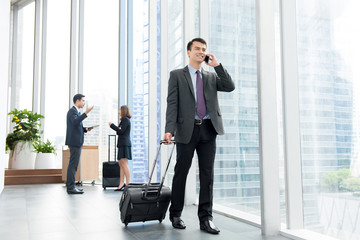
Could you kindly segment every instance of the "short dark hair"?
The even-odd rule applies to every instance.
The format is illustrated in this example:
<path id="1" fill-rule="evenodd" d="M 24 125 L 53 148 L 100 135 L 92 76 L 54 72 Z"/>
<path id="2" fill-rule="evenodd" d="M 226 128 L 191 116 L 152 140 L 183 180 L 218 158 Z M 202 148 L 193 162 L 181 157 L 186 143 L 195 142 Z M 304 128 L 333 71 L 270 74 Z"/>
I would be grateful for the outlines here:
<path id="1" fill-rule="evenodd" d="M 79 100 L 80 100 L 84 97 L 86 97 L 82 94 L 76 94 L 75 96 L 74 94 L 73 101 L 74 105 L 78 99 Z"/>
<path id="2" fill-rule="evenodd" d="M 200 38 L 196 38 L 192 39 L 192 40 L 188 42 L 187 46 L 187 50 L 190 51 L 191 51 L 191 48 L 193 44 L 193 42 L 199 42 L 204 44 L 207 45 L 206 41 L 204 39 Z"/>

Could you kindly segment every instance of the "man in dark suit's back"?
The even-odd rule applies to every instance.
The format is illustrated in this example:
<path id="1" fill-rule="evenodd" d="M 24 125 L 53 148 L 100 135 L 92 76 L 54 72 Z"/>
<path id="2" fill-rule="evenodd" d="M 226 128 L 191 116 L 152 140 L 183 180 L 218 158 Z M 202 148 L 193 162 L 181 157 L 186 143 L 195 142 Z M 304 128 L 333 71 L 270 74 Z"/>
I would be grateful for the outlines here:
<path id="1" fill-rule="evenodd" d="M 172 187 L 172 196 L 170 210 L 170 219 L 174 228 L 183 229 L 186 227 L 184 223 L 180 217 L 183 209 L 186 180 L 195 150 L 197 152 L 199 164 L 200 186 L 198 213 L 200 224 L 200 229 L 213 234 L 221 232 L 212 222 L 212 207 L 213 201 L 212 197 L 213 189 L 214 162 L 216 149 L 216 135 L 224 135 L 224 130 L 217 95 L 218 91 L 230 92 L 235 89 L 234 83 L 229 75 L 213 54 L 209 53 L 206 54 L 206 41 L 200 38 L 195 38 L 187 44 L 187 54 L 189 58 L 189 65 L 182 69 L 178 69 L 170 72 L 167 103 L 165 134 L 164 139 L 170 143 L 170 139 L 175 136 L 177 151 L 177 159 Z M 216 73 L 203 70 L 200 66 L 207 56 L 210 60 L 205 63 L 214 68 Z"/>
<path id="2" fill-rule="evenodd" d="M 84 140 L 84 133 L 93 129 L 90 127 L 83 127 L 82 121 L 86 118 L 88 113 L 93 109 L 93 105 L 90 109 L 87 105 L 85 111 L 82 115 L 79 110 L 84 107 L 85 103 L 84 95 L 80 94 L 76 94 L 73 98 L 74 106 L 70 108 L 67 114 L 67 127 L 65 145 L 68 145 L 70 152 L 70 158 L 68 167 L 67 172 L 67 179 L 66 183 L 67 189 L 67 193 L 72 194 L 81 194 L 83 193 L 82 189 L 76 188 L 75 185 L 75 176 L 81 155 L 81 151 Z"/>

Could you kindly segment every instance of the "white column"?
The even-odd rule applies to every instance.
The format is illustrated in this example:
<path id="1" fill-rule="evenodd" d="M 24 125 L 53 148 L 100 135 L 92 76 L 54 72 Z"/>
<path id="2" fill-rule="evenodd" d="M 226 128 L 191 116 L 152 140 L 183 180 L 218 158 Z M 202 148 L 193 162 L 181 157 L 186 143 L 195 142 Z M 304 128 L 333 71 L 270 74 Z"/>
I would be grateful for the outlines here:
<path id="1" fill-rule="evenodd" d="M 87 94 L 83 92 L 83 74 L 84 68 L 83 70 L 84 62 L 84 3 L 85 5 L 84 0 L 79 0 L 79 9 L 78 16 L 79 20 L 78 37 L 78 93 L 81 93 L 85 95 Z"/>
<path id="2" fill-rule="evenodd" d="M 157 140 L 157 1 L 149 1 L 149 151 L 149 171 L 151 170 L 156 153 L 157 145 L 158 145 Z M 155 168 L 152 178 L 152 182 L 156 182 L 157 168 Z"/>
<path id="3" fill-rule="evenodd" d="M 184 22 L 184 51 L 186 52 L 187 43 L 195 37 L 195 21 L 194 16 L 195 12 L 194 10 L 195 4 L 194 0 L 184 0 L 183 14 Z M 187 178 L 185 197 L 185 205 L 190 205 L 196 203 L 197 200 L 196 195 L 196 163 L 195 158 L 194 158 L 190 169 Z M 184 64 L 188 64 L 189 60 L 187 54 L 184 54 Z"/>
<path id="4" fill-rule="evenodd" d="M 78 83 L 77 79 L 78 75 L 77 73 L 78 61 L 77 57 L 78 35 L 78 24 L 79 26 L 78 19 L 78 9 L 79 7 L 78 0 L 71 0 L 71 19 L 70 50 L 70 71 L 69 82 L 70 80 L 69 89 L 69 106 L 70 108 L 73 104 L 73 97 L 78 91 Z"/>
<path id="5" fill-rule="evenodd" d="M 283 101 L 283 107 L 284 117 L 283 121 L 284 129 L 284 142 L 285 164 L 286 203 L 287 209 L 287 229 L 299 229 L 303 228 L 303 196 L 302 192 L 301 159 L 300 121 L 299 108 L 298 64 L 297 59 L 296 8 L 296 0 L 280 0 L 280 16 L 282 61 Z"/>
<path id="6" fill-rule="evenodd" d="M 0 36 L 1 34 L 0 43 L 0 52 L 3 54 L 0 54 L 0 85 L 2 86 L 0 89 L 0 102 L 2 103 L 0 106 L 0 122 L 4 124 L 0 124 L 0 147 L 0 165 L 0 194 L 4 187 L 4 173 L 5 161 L 7 161 L 4 149 L 6 136 L 7 118 L 7 105 L 8 101 L 7 97 L 8 95 L 9 71 L 10 62 L 9 61 L 9 55 L 10 23 L 10 1 L 0 1 Z"/>
<path id="7" fill-rule="evenodd" d="M 277 100 L 275 54 L 275 39 L 274 16 L 274 2 L 266 0 L 256 0 L 257 28 L 257 56 L 258 78 L 259 129 L 260 159 L 260 169 L 261 201 L 261 227 L 263 235 L 275 235 L 279 234 L 280 226 L 280 208 L 279 185 L 279 152 L 277 106 Z"/>

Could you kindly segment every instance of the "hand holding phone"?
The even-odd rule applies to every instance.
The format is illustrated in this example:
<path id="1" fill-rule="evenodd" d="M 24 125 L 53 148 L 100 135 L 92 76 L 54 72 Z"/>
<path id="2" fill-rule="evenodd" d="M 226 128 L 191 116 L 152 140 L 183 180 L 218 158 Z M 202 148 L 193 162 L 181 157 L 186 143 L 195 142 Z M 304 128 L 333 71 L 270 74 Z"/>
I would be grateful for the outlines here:
<path id="1" fill-rule="evenodd" d="M 204 59 L 205 62 L 208 63 L 209 63 L 209 59 L 210 60 L 208 55 L 206 55 Z"/>
<path id="2" fill-rule="evenodd" d="M 207 65 L 213 67 L 219 66 L 220 65 L 217 60 L 218 59 L 214 56 L 215 55 L 211 53 L 207 53 L 204 59 L 204 60 L 206 64 Z"/>

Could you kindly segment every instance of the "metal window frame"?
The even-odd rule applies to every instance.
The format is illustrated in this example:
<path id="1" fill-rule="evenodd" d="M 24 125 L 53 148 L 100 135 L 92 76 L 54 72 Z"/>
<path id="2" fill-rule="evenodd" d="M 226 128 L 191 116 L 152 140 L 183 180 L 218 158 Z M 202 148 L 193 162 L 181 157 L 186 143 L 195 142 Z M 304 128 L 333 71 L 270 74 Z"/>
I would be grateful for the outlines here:
<path id="1" fill-rule="evenodd" d="M 119 83 L 118 88 L 118 107 L 127 104 L 127 48 L 127 12 L 127 0 L 121 0 L 119 4 L 119 45 L 118 68 L 118 79 Z"/>
<path id="2" fill-rule="evenodd" d="M 73 103 L 73 97 L 78 91 L 78 56 L 78 35 L 80 26 L 79 25 L 79 9 L 80 7 L 79 0 L 71 0 L 71 24 L 70 29 L 71 33 L 70 34 L 70 59 L 69 80 L 70 84 L 69 85 L 69 103 L 68 101 L 69 108 L 72 107 Z"/>
<path id="3" fill-rule="evenodd" d="M 149 1 L 149 48 L 149 100 L 149 108 L 148 110 L 149 120 L 148 127 L 149 125 L 148 154 L 149 158 L 148 165 L 148 169 L 150 170 L 153 164 L 154 158 L 153 158 L 156 154 L 156 150 L 158 145 L 157 132 L 157 1 Z M 157 168 L 155 168 L 152 178 L 152 181 L 157 182 Z"/>
<path id="4" fill-rule="evenodd" d="M 283 91 L 282 90 L 283 100 L 283 115 L 284 137 L 285 175 L 287 225 L 287 229 L 300 229 L 304 228 L 303 202 L 302 179 L 302 175 L 300 123 L 299 94 L 298 67 L 297 56 L 297 37 L 296 14 L 296 0 L 280 0 L 280 11 L 281 51 L 282 59 L 281 63 Z"/>
<path id="5" fill-rule="evenodd" d="M 162 100 L 160 104 L 161 104 L 161 119 L 165 120 L 161 122 L 161 134 L 165 134 L 166 113 L 166 109 L 167 105 L 166 101 L 167 97 L 168 73 L 168 55 L 167 51 L 168 47 L 168 31 L 167 27 L 168 23 L 168 0 L 160 0 L 161 8 L 161 25 L 160 29 L 161 33 L 161 61 L 160 59 L 161 65 L 160 71 L 161 96 L 160 96 Z M 166 151 L 161 151 L 160 155 L 161 157 L 161 166 L 166 166 L 167 160 L 168 160 Z M 165 170 L 164 168 L 161 168 L 161 175 L 164 174 Z M 170 181 L 167 177 L 165 183 L 168 185 Z"/>
<path id="6" fill-rule="evenodd" d="M 42 47 L 41 49 L 42 41 L 42 9 L 43 1 L 41 0 L 35 0 L 35 20 L 34 39 L 34 43 L 33 66 L 33 79 L 32 110 L 35 112 L 39 112 L 40 108 L 41 94 L 42 94 L 40 89 L 41 85 L 41 62 L 42 52 L 41 54 Z"/>

